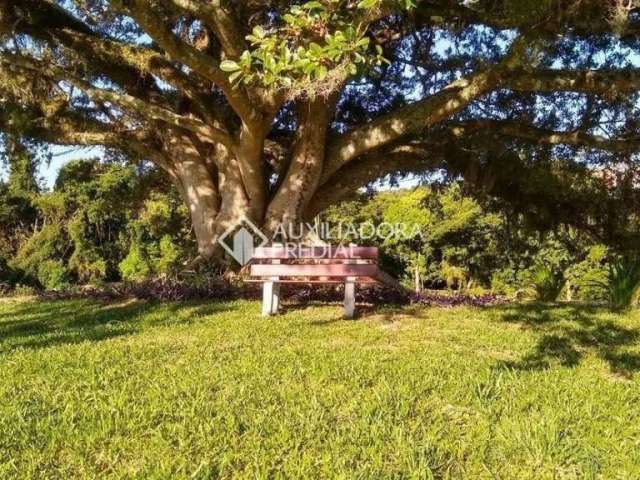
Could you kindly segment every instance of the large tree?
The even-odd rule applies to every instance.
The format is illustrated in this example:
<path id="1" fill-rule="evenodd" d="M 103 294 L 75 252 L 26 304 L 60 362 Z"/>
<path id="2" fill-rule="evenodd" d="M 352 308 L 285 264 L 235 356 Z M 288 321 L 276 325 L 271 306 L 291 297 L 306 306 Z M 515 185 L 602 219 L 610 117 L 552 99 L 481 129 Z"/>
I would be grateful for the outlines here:
<path id="1" fill-rule="evenodd" d="M 0 0 L 0 131 L 52 144 L 102 145 L 133 160 L 151 161 L 168 174 L 189 207 L 201 258 L 214 256 L 218 235 L 243 214 L 267 229 L 309 217 L 383 176 L 444 171 L 508 195 L 522 187 L 531 165 L 586 164 L 628 161 L 622 172 L 632 171 L 638 145 L 637 102 L 640 85 L 640 11 L 633 0 L 325 0 L 307 2 L 276 0 Z M 543 201 L 531 194 L 527 202 Z"/>

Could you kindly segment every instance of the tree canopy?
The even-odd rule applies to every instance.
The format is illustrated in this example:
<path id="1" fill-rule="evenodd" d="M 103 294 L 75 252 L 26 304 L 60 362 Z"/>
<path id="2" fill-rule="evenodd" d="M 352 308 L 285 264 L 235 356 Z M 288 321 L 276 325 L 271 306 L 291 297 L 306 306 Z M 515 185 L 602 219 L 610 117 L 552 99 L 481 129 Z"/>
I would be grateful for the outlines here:
<path id="1" fill-rule="evenodd" d="M 267 228 L 313 216 L 380 178 L 417 174 L 464 178 L 476 191 L 509 199 L 515 207 L 529 211 L 542 224 L 567 222 L 581 225 L 598 236 L 618 239 L 638 222 L 638 92 L 640 88 L 640 7 L 632 0 L 324 0 L 305 2 L 270 0 L 3 0 L 0 5 L 0 127 L 5 139 L 15 135 L 46 144 L 101 145 L 131 161 L 151 161 L 168 175 L 189 207 L 200 255 L 205 259 L 215 254 L 217 237 L 243 214 Z"/>

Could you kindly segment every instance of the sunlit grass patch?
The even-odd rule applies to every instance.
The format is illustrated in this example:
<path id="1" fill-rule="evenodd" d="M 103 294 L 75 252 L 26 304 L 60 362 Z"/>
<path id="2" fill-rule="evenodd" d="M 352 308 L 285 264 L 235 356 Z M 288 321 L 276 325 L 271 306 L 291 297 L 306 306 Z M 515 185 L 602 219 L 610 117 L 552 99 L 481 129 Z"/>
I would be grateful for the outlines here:
<path id="1" fill-rule="evenodd" d="M 282 316 L 263 320 L 256 302 L 160 304 L 137 302 L 107 304 L 85 300 L 44 303 L 5 300 L 0 305 L 0 478 L 104 478 L 321 477 L 586 478 L 640 477 L 640 401 L 640 315 L 636 312 L 617 315 L 594 308 L 571 305 L 519 305 L 477 309 L 382 308 L 370 311 L 355 321 L 343 321 L 340 306 L 289 307 Z"/>

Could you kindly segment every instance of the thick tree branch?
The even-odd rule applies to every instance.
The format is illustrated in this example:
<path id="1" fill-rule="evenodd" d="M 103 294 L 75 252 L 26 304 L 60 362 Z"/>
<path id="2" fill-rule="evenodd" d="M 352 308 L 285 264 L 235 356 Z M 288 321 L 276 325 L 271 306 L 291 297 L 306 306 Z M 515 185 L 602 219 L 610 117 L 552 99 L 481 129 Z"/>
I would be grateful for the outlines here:
<path id="1" fill-rule="evenodd" d="M 237 59 L 249 48 L 241 28 L 234 16 L 234 8 L 231 1 L 218 1 L 206 3 L 192 0 L 166 0 L 169 4 L 202 20 L 213 32 L 220 43 L 223 51 L 227 58 Z M 284 99 L 284 92 L 275 92 L 256 85 L 252 86 L 235 86 L 235 90 L 244 89 L 249 103 L 254 106 L 259 105 L 265 113 L 272 113 L 277 111 L 281 106 Z"/>
<path id="2" fill-rule="evenodd" d="M 498 67 L 488 71 L 475 74 L 469 78 L 456 82 L 435 95 L 386 115 L 362 127 L 353 130 L 341 136 L 331 145 L 322 183 L 326 183 L 330 176 L 343 165 L 366 152 L 391 142 L 407 134 L 426 128 L 454 115 L 475 99 L 496 88 L 505 87 L 515 90 L 540 92 L 571 91 L 612 96 L 627 95 L 640 89 L 640 71 L 584 71 L 544 70 L 533 71 L 516 69 L 517 63 L 511 63 L 509 70 L 502 70 Z M 506 61 L 518 61 L 517 55 Z"/>
<path id="3" fill-rule="evenodd" d="M 102 75 L 109 78 L 133 95 L 148 97 L 155 90 L 153 80 L 148 72 L 141 72 L 141 65 L 132 65 L 130 60 L 140 60 L 140 55 L 133 52 L 133 48 L 127 51 L 126 47 L 99 37 L 83 24 L 79 25 L 77 20 L 70 18 L 67 25 L 57 28 L 52 28 L 48 23 L 47 18 L 40 15 L 33 15 L 31 9 L 24 14 L 22 10 L 18 10 L 17 18 L 14 29 L 15 33 L 22 33 L 48 43 L 53 48 L 66 48 L 65 55 L 71 63 L 82 64 L 83 70 L 92 75 Z M 32 8 L 36 11 L 43 9 L 51 8 L 46 1 L 30 0 L 29 4 L 35 4 Z M 60 15 L 67 14 L 63 10 Z"/>
<path id="4" fill-rule="evenodd" d="M 568 91 L 606 95 L 612 97 L 629 94 L 640 90 L 640 70 L 605 71 L 591 70 L 584 71 L 558 70 L 525 70 L 515 71 L 505 83 L 505 87 L 518 91 L 545 92 Z"/>
<path id="5" fill-rule="evenodd" d="M 519 6 L 512 0 L 477 0 L 466 2 L 445 1 L 441 2 L 419 2 L 413 16 L 417 25 L 454 25 L 458 28 L 468 25 L 484 25 L 500 30 L 521 29 L 536 25 L 545 33 L 554 34 L 570 29 L 574 35 L 589 36 L 596 34 L 620 34 L 624 39 L 637 35 L 640 31 L 640 22 L 637 17 L 640 9 L 636 6 L 628 10 L 629 21 L 624 30 L 616 32 L 610 18 L 612 2 L 605 1 L 589 3 L 587 8 L 582 2 L 568 2 L 564 0 L 552 0 L 545 2 L 534 1 L 520 4 L 523 8 L 527 8 L 526 13 L 519 15 L 508 14 Z"/>
<path id="6" fill-rule="evenodd" d="M 93 68 L 96 72 L 112 78 L 124 77 L 124 73 L 128 74 L 126 80 L 119 83 L 126 89 L 133 86 L 132 83 L 140 84 L 146 80 L 153 80 L 148 75 L 153 74 L 182 91 L 192 98 L 200 94 L 204 86 L 198 84 L 178 69 L 159 52 L 149 48 L 126 44 L 66 29 L 52 31 L 52 35 L 64 46 L 71 49 L 75 55 L 83 55 L 83 64 L 88 68 Z M 100 69 L 95 67 L 98 60 Z M 118 75 L 121 71 L 123 75 Z"/>
<path id="7" fill-rule="evenodd" d="M 230 2 L 200 2 L 192 0 L 167 0 L 177 7 L 199 18 L 214 32 L 220 43 L 226 55 L 231 58 L 238 58 L 247 47 L 245 39 L 231 12 L 231 5 L 223 5 Z"/>
<path id="8" fill-rule="evenodd" d="M 418 132 L 453 116 L 464 109 L 472 102 L 487 93 L 501 86 L 507 76 L 513 71 L 520 68 L 527 60 L 528 43 L 533 31 L 527 31 L 514 40 L 507 54 L 499 63 L 460 79 L 452 83 L 436 94 L 414 103 L 398 109 L 371 122 L 344 134 L 329 147 L 326 163 L 321 182 L 322 185 L 342 166 L 363 154 L 391 143 L 409 134 Z"/>
<path id="9" fill-rule="evenodd" d="M 128 132 L 89 118 L 69 112 L 56 112 L 56 116 L 51 116 L 35 108 L 28 108 L 24 105 L 18 105 L 2 103 L 0 110 L 0 130 L 11 131 L 42 141 L 60 145 L 82 145 L 91 146 L 95 145 L 118 146 L 124 141 L 131 139 L 135 132 Z"/>
<path id="10" fill-rule="evenodd" d="M 463 109 L 472 101 L 499 85 L 500 77 L 497 68 L 475 74 L 468 78 L 456 81 L 437 94 L 383 116 L 363 126 L 346 133 L 332 143 L 328 152 L 326 164 L 321 183 L 327 183 L 330 177 L 345 164 L 365 153 L 392 142 L 408 134 L 422 130 L 452 116 Z"/>
<path id="11" fill-rule="evenodd" d="M 153 49 L 126 44 L 71 30 L 63 30 L 54 30 L 51 35 L 63 45 L 71 50 L 70 56 L 80 57 L 82 67 L 99 75 L 107 76 L 121 86 L 127 93 L 160 106 L 166 99 L 156 85 L 152 75 L 171 85 L 191 100 L 196 112 L 200 114 L 210 126 L 220 122 L 220 117 L 211 104 L 208 88 L 194 77 L 190 77 L 178 69 L 164 56 Z"/>
<path id="12" fill-rule="evenodd" d="M 388 151 L 382 151 L 363 156 L 346 165 L 329 178 L 325 188 L 320 188 L 311 200 L 304 214 L 305 219 L 312 219 L 330 206 L 346 199 L 362 188 L 377 180 L 396 173 L 422 173 L 429 169 L 436 169 L 442 158 L 441 146 L 433 145 L 426 145 L 418 143 L 398 146 Z"/>
<path id="13" fill-rule="evenodd" d="M 171 58 L 184 64 L 212 82 L 222 90 L 234 111 L 236 112 L 243 122 L 252 128 L 262 122 L 261 114 L 251 104 L 244 90 L 234 87 L 229 81 L 227 76 L 219 67 L 218 61 L 177 38 L 160 17 L 155 13 L 153 5 L 141 0 L 134 0 L 130 2 L 122 2 L 122 0 L 112 0 L 116 6 L 120 6 L 124 3 L 128 6 L 128 10 L 134 19 Z"/>
<path id="14" fill-rule="evenodd" d="M 304 213 L 314 193 L 317 189 L 322 171 L 328 127 L 332 117 L 336 96 L 329 99 L 319 98 L 297 103 L 297 112 L 298 131 L 292 147 L 291 157 L 287 171 L 280 183 L 267 211 L 267 220 L 266 225 L 267 231 L 274 231 L 278 224 L 287 224 L 295 222 Z"/>
<path id="15" fill-rule="evenodd" d="M 48 43 L 54 48 L 59 48 L 66 61 L 92 76 L 108 78 L 128 93 L 141 99 L 159 104 L 166 101 L 162 92 L 156 84 L 153 75 L 170 84 L 183 93 L 193 101 L 193 105 L 208 123 L 214 124 L 215 113 L 207 98 L 210 88 L 176 68 L 161 52 L 150 48 L 118 42 L 101 36 L 60 8 L 44 0 L 27 0 L 26 4 L 30 9 L 12 7 L 7 13 L 13 18 L 12 27 L 15 33 L 23 33 Z"/>
<path id="16" fill-rule="evenodd" d="M 227 133 L 217 128 L 207 125 L 196 119 L 176 114 L 163 108 L 148 104 L 130 95 L 117 93 L 109 90 L 100 89 L 81 84 L 75 84 L 80 88 L 93 100 L 101 102 L 110 102 L 128 110 L 136 112 L 150 119 L 162 121 L 172 126 L 191 131 L 199 136 L 202 140 L 207 140 L 211 143 L 219 142 L 229 147 L 233 146 L 233 141 Z"/>
<path id="17" fill-rule="evenodd" d="M 76 78 L 73 74 L 53 65 L 49 65 L 23 56 L 5 53 L 0 56 L 0 64 L 4 64 L 8 68 L 20 68 L 49 77 L 53 81 L 66 81 L 80 89 L 91 99 L 98 102 L 110 102 L 122 108 L 126 111 L 133 112 L 152 120 L 159 120 L 176 127 L 188 130 L 214 143 L 219 142 L 228 146 L 233 146 L 232 138 L 226 132 L 211 126 L 207 125 L 200 121 L 190 117 L 179 115 L 167 109 L 151 104 L 125 93 L 121 93 L 96 87 L 83 80 Z"/>
<path id="18" fill-rule="evenodd" d="M 3 26 L 10 26 L 11 31 L 15 29 L 22 30 L 35 26 L 41 27 L 32 28 L 28 33 L 37 37 L 45 34 L 45 27 L 48 29 L 59 29 L 66 28 L 71 29 L 88 34 L 92 33 L 91 28 L 80 20 L 72 16 L 64 9 L 52 1 L 46 0 L 4 0 L 0 5 L 0 12 Z"/>
<path id="19" fill-rule="evenodd" d="M 590 134 L 582 130 L 576 130 L 563 132 L 544 129 L 514 121 L 477 120 L 456 124 L 451 127 L 451 132 L 454 136 L 459 138 L 481 132 L 484 135 L 496 134 L 521 139 L 535 144 L 554 145 L 569 145 L 586 147 L 620 153 L 630 153 L 640 150 L 640 136 L 633 138 L 609 138 L 602 136 Z"/>

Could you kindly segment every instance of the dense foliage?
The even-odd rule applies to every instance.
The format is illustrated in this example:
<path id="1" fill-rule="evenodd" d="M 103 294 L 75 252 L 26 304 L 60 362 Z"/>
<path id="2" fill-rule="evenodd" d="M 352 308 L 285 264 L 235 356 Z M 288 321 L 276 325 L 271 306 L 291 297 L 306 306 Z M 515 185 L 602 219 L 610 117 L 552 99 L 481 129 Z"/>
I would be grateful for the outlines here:
<path id="1" fill-rule="evenodd" d="M 403 279 L 407 285 L 419 289 L 426 287 L 433 289 L 449 288 L 469 292 L 491 290 L 496 293 L 548 301 L 557 299 L 599 301 L 608 299 L 609 263 L 616 253 L 592 237 L 573 228 L 561 228 L 544 232 L 532 229 L 524 216 L 516 216 L 495 202 L 481 203 L 466 195 L 460 184 L 455 183 L 441 187 L 421 187 L 416 189 L 384 192 L 342 204 L 328 210 L 325 217 L 332 222 L 367 222 L 396 224 L 406 222 L 420 225 L 424 235 L 408 238 L 390 237 L 379 243 L 384 253 L 384 267 Z M 640 284 L 636 279 L 636 289 Z"/>
<path id="2" fill-rule="evenodd" d="M 189 229 L 186 208 L 174 190 L 153 170 L 114 163 L 101 163 L 96 160 L 76 160 L 68 163 L 61 169 L 52 191 L 41 192 L 36 188 L 27 188 L 17 181 L 18 175 L 11 175 L 6 183 L 0 183 L 0 213 L 2 217 L 0 263 L 3 269 L 0 282 L 31 285 L 45 289 L 63 289 L 71 285 L 120 280 L 142 280 L 150 277 L 175 274 L 185 260 L 193 255 L 193 240 Z"/>

